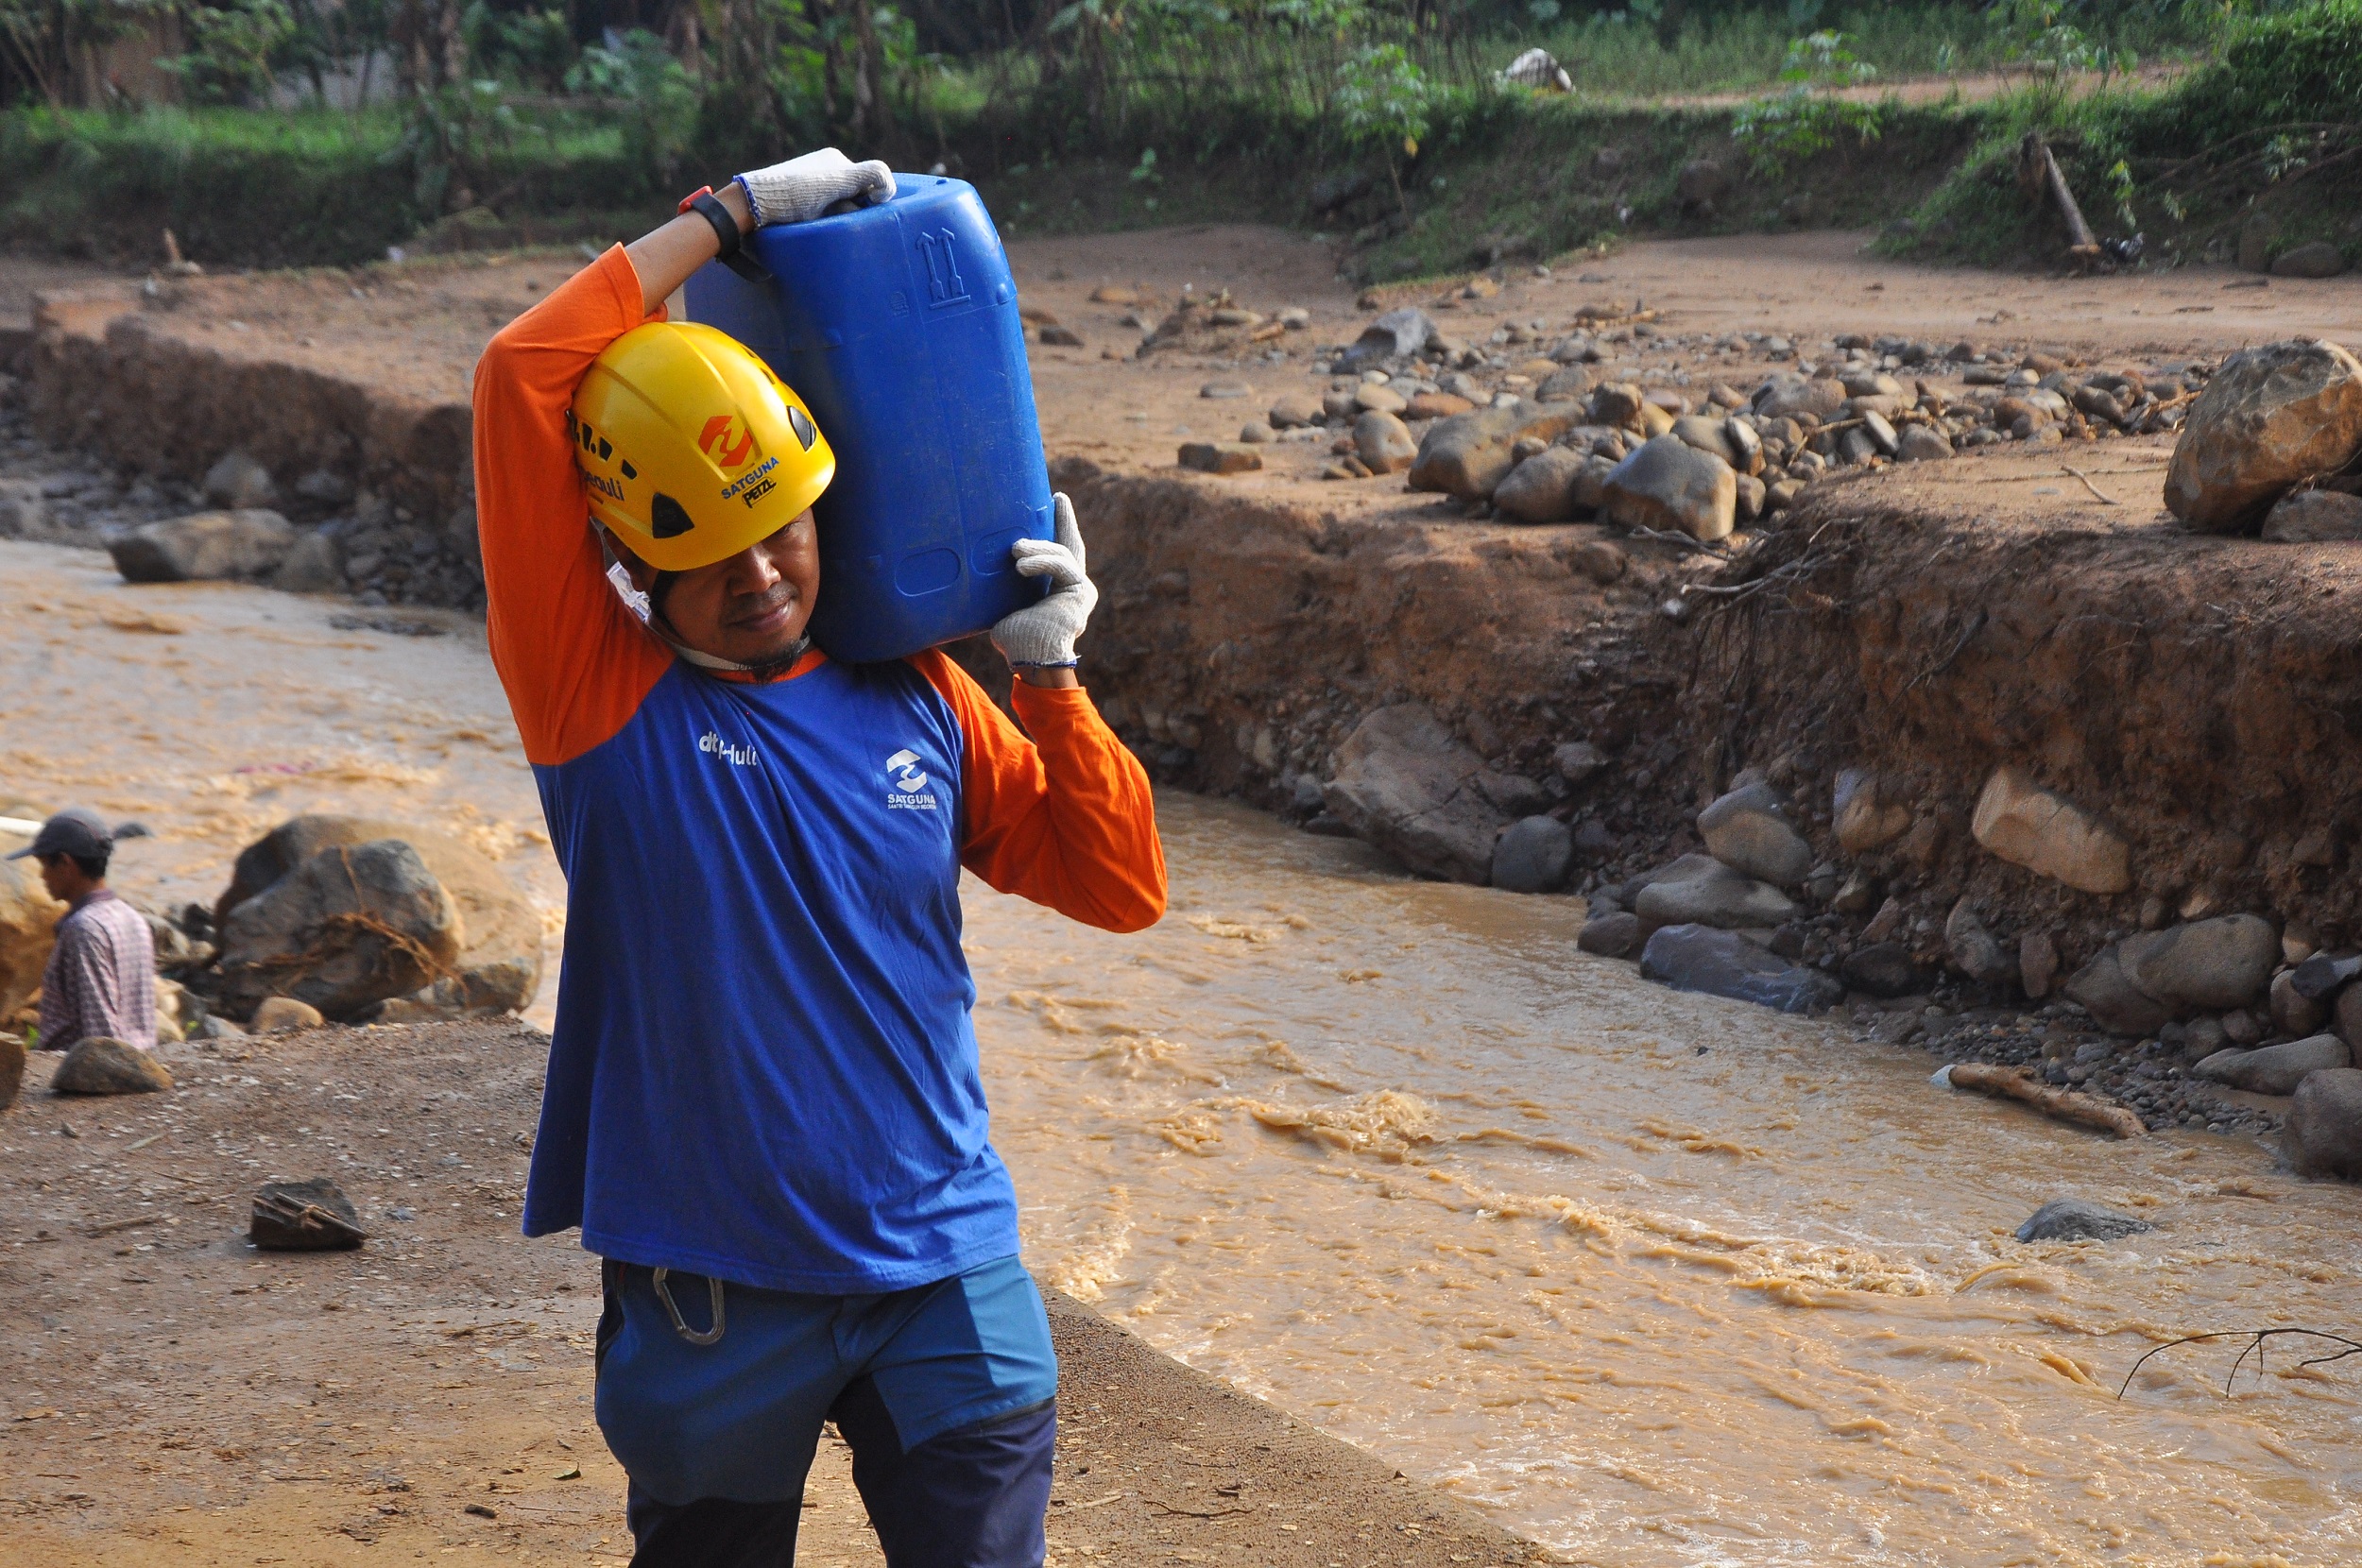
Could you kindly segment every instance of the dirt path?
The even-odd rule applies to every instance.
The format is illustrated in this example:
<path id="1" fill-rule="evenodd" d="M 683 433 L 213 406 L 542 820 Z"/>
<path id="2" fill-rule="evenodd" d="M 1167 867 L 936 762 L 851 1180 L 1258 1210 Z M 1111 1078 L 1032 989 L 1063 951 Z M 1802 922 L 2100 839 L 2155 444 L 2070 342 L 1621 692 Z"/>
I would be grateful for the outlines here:
<path id="1" fill-rule="evenodd" d="M 608 1562 L 628 1558 L 621 1474 L 600 1440 L 590 1408 L 597 1270 L 570 1237 L 522 1242 L 515 1227 L 547 1038 L 516 1025 L 323 1030 L 214 1048 L 166 1047 L 180 1086 L 170 1096 L 98 1101 L 54 1099 L 43 1090 L 55 1059 L 36 1056 L 24 1098 L 0 1126 L 0 1563 L 28 1567 L 377 1563 L 412 1556 L 455 1561 Z M 1503 1563 L 1523 1559 L 1524 1544 L 1362 1454 L 1154 1352 L 1123 1331 L 1055 1297 L 1053 1316 L 1062 1361 L 1060 1461 L 1052 1511 L 1052 1562 L 1250 1560 L 1273 1565 Z M 333 1175 L 357 1199 L 372 1239 L 357 1253 L 258 1253 L 242 1239 L 248 1201 L 261 1180 Z M 881 1560 L 849 1478 L 848 1451 L 826 1440 L 809 1495 L 799 1563 L 869 1565 Z"/>

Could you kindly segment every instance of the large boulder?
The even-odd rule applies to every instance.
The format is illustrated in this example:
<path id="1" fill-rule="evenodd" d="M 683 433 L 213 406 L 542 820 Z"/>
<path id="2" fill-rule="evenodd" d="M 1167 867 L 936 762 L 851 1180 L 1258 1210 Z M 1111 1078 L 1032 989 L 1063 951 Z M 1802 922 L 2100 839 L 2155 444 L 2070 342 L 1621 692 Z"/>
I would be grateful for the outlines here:
<path id="1" fill-rule="evenodd" d="M 265 509 L 206 512 L 146 524 L 111 539 L 107 547 L 120 574 L 128 582 L 158 583 L 220 579 L 260 580 L 275 573 L 297 542 L 298 534 L 282 515 Z"/>
<path id="2" fill-rule="evenodd" d="M 1752 1002 L 1787 1013 L 1807 1013 L 1829 1007 L 1842 998 L 1842 987 L 1827 975 L 1786 961 L 1735 932 L 1695 924 L 1663 927 L 1649 937 L 1640 961 L 1641 976 L 1680 991 L 1696 992 Z"/>
<path id="3" fill-rule="evenodd" d="M 1492 499 L 1497 509 L 1510 517 L 1528 523 L 1544 524 L 1572 520 L 1583 510 L 1578 499 L 1577 486 L 1588 458 L 1566 447 L 1552 447 L 1517 464 L 1497 486 Z"/>
<path id="4" fill-rule="evenodd" d="M 0 1021 L 13 1015 L 37 990 L 54 941 L 55 925 L 68 911 L 64 904 L 49 895 L 30 860 L 0 861 Z M 0 854 L 19 848 L 26 841 L 13 835 L 0 835 Z"/>
<path id="5" fill-rule="evenodd" d="M 214 906 L 214 925 L 220 930 L 233 912 L 324 849 L 394 838 L 411 845 L 459 910 L 464 935 L 460 952 L 448 976 L 435 982 L 440 1003 L 460 1011 L 491 1014 L 520 1011 L 533 999 L 540 982 L 543 930 L 538 912 L 488 856 L 459 839 L 430 828 L 381 819 L 328 814 L 295 817 L 243 850 L 234 864 L 231 885 Z"/>
<path id="6" fill-rule="evenodd" d="M 2083 1007 L 2101 1028 L 2114 1034 L 2133 1036 L 2152 1033 L 2173 1019 L 2172 1010 L 2133 984 L 2120 965 L 2116 947 L 2105 947 L 2066 981 L 2062 991 L 2068 999 Z"/>
<path id="7" fill-rule="evenodd" d="M 2129 937 L 2118 945 L 2120 965 L 2131 983 L 2184 1017 L 2199 1012 L 2217 1013 L 2253 1003 L 2265 996 L 2281 955 L 2279 935 L 2269 922 L 2251 914 L 2232 914 Z"/>
<path id="8" fill-rule="evenodd" d="M 1971 833 L 1979 844 L 1999 858 L 2088 893 L 2115 895 L 2131 887 L 2128 848 L 2120 838 L 2080 807 L 2039 786 L 2018 769 L 2006 766 L 1995 771 L 1982 792 L 1972 819 Z"/>
<path id="9" fill-rule="evenodd" d="M 2346 260 L 2336 244 L 2329 241 L 2316 241 L 2295 247 L 2274 258 L 2269 268 L 2271 275 L 2285 278 L 2306 279 L 2324 279 L 2336 277 L 2346 270 Z"/>
<path id="10" fill-rule="evenodd" d="M 1381 315 L 1366 325 L 1356 340 L 1332 364 L 1338 373 L 1349 373 L 1394 359 L 1413 357 L 1423 351 L 1436 332 L 1431 320 L 1416 307 L 1404 307 Z"/>
<path id="11" fill-rule="evenodd" d="M 1564 883 L 1573 857 L 1572 830 L 1566 824 L 1545 814 L 1521 818 L 1501 834 L 1495 847 L 1491 872 L 1492 886 L 1517 893 L 1545 893 L 1557 891 Z"/>
<path id="12" fill-rule="evenodd" d="M 2362 449 L 2362 365 L 2347 350 L 2325 341 L 2289 340 L 2241 350 L 2227 359 L 2191 408 L 2174 450 L 2164 492 L 2167 508 L 2192 530 L 2212 533 L 2240 532 L 2257 521 L 2282 493 L 2312 476 L 2340 469 Z"/>
<path id="13" fill-rule="evenodd" d="M 1711 803 L 1697 818 L 1697 827 L 1710 853 L 1720 861 L 1746 876 L 1782 887 L 1793 887 L 1803 882 L 1814 862 L 1809 844 L 1786 821 L 1777 793 L 1768 785 L 1757 783 L 1729 792 Z"/>
<path id="14" fill-rule="evenodd" d="M 2285 1120 L 2289 1157 L 2300 1172 L 2307 1175 L 2362 1178 L 2362 1069 L 2332 1067 L 2308 1074 L 2298 1085 Z"/>
<path id="15" fill-rule="evenodd" d="M 2190 1069 L 2192 1076 L 2251 1093 L 2285 1096 L 2294 1094 L 2304 1079 L 2314 1072 L 2353 1066 L 2352 1054 L 2344 1042 L 2333 1034 L 2325 1033 L 2254 1049 L 2228 1048 L 2209 1054 Z"/>
<path id="16" fill-rule="evenodd" d="M 1609 520 L 1627 525 L 1685 534 L 1704 542 L 1727 537 L 1735 526 L 1737 486 L 1736 471 L 1720 458 L 1697 449 L 1672 435 L 1652 437 L 1617 465 L 1605 481 L 1604 510 Z"/>
<path id="17" fill-rule="evenodd" d="M 1488 768 L 1482 757 L 1455 738 L 1425 705 L 1408 704 L 1377 709 L 1365 716 L 1337 750 L 1331 779 L 1323 788 L 1324 807 L 1357 834 L 1417 872 L 1438 878 L 1481 885 L 1489 878 L 1496 840 L 1510 818 L 1484 791 Z"/>
<path id="18" fill-rule="evenodd" d="M 1644 927 L 1652 929 L 1665 926 L 1690 924 L 1735 929 L 1777 928 L 1798 912 L 1795 904 L 1777 888 L 1750 877 L 1708 856 L 1691 855 L 1681 858 L 1639 890 L 1633 905 Z"/>
<path id="19" fill-rule="evenodd" d="M 1549 404 L 1522 401 L 1511 406 L 1482 408 L 1436 421 L 1424 435 L 1406 482 L 1410 489 L 1448 494 L 1464 501 L 1488 500 L 1515 465 L 1514 448 L 1518 440 L 1531 436 L 1548 443 L 1583 420 L 1581 404 Z"/>
<path id="20" fill-rule="evenodd" d="M 451 973 L 461 950 L 464 929 L 458 908 L 412 845 L 395 838 L 322 849 L 256 895 L 237 904 L 221 926 L 221 1008 L 234 1017 L 248 1017 L 265 997 L 285 995 L 311 1005 L 332 1019 L 346 1019 L 373 1004 L 421 989 Z"/>

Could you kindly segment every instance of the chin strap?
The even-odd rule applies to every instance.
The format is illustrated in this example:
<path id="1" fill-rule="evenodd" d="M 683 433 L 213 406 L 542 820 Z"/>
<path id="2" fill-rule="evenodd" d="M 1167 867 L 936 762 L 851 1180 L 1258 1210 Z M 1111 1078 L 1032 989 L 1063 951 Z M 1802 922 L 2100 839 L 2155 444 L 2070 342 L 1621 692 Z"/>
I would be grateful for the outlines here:
<path id="1" fill-rule="evenodd" d="M 593 523 L 608 563 L 607 577 L 617 595 L 649 632 L 666 644 L 679 658 L 698 668 L 714 672 L 761 674 L 791 668 L 811 647 L 809 636 L 802 638 L 781 656 L 757 664 L 747 664 L 710 655 L 685 645 L 673 632 L 663 615 L 662 602 L 677 572 L 659 572 L 650 591 L 642 592 L 634 586 L 629 574 L 611 550 L 605 528 Z"/>

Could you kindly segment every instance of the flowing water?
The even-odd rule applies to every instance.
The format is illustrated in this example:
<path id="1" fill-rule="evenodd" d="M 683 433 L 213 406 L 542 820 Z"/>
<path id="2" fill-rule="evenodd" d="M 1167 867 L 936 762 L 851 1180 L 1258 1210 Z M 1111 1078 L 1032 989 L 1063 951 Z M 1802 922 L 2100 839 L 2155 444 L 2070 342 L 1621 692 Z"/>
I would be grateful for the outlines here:
<path id="1" fill-rule="evenodd" d="M 1929 1084 L 1927 1059 L 1736 1004 L 1671 995 L 1574 949 L 1578 905 L 1402 879 L 1353 844 L 1309 838 L 1227 805 L 1167 793 L 1158 803 L 1174 875 L 1172 913 L 1143 937 L 1097 934 L 970 883 L 968 939 L 997 1140 L 1018 1177 L 1035 1267 L 1165 1349 L 1381 1455 L 1579 1560 L 1607 1564 L 2331 1564 L 2362 1558 L 2362 1361 L 2304 1369 L 2284 1341 L 2224 1390 L 2235 1342 L 2171 1351 L 2116 1393 L 2136 1356 L 2179 1333 L 2265 1326 L 2356 1327 L 2355 1189 L 2292 1182 L 2255 1145 L 2182 1133 L 2117 1144 Z M 472 836 L 556 918 L 562 894 L 478 631 L 420 639 L 329 623 L 350 607 L 229 588 L 126 590 L 92 556 L 0 544 L 0 796 L 93 801 L 158 829 L 125 850 L 134 888 L 210 899 L 238 844 L 293 810 L 334 808 L 425 820 Z M 2009 1233 L 2040 1202 L 2072 1193 L 2135 1209 L 2159 1228 L 2116 1244 L 2017 1245 Z"/>

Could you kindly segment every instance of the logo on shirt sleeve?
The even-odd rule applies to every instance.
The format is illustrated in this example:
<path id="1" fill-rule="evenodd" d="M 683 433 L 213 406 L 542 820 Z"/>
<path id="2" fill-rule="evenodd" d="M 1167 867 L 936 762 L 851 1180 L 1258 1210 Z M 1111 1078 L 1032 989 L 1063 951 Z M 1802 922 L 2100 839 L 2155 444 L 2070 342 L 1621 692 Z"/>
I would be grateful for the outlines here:
<path id="1" fill-rule="evenodd" d="M 918 754 L 906 748 L 896 752 L 886 759 L 885 769 L 890 780 L 886 802 L 889 809 L 933 810 L 937 809 L 936 796 L 927 789 L 930 781 Z"/>

